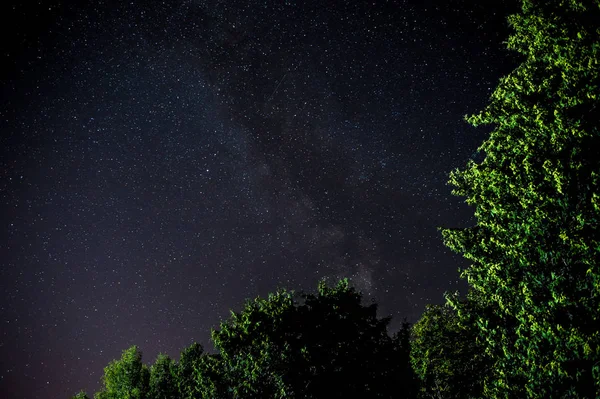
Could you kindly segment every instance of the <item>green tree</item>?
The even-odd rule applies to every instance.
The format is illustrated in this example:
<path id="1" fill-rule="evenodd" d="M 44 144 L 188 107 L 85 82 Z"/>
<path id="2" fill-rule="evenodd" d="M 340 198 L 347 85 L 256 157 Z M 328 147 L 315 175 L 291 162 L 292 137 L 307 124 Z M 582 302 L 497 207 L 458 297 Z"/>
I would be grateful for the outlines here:
<path id="1" fill-rule="evenodd" d="M 121 359 L 112 361 L 104 370 L 103 383 L 103 389 L 95 395 L 95 399 L 145 399 L 148 391 L 150 373 L 147 366 L 142 363 L 142 354 L 137 346 L 133 346 L 123 352 Z"/>
<path id="2" fill-rule="evenodd" d="M 491 360 L 485 353 L 484 348 L 478 337 L 478 332 L 472 322 L 461 324 L 456 307 L 460 308 L 464 315 L 481 314 L 481 310 L 472 308 L 477 305 L 468 301 L 459 301 L 457 296 L 453 296 L 448 300 L 453 303 L 454 307 L 448 304 L 442 305 L 428 305 L 420 319 L 412 328 L 411 362 L 416 374 L 421 381 L 421 389 L 420 396 L 424 398 L 481 398 L 483 394 L 483 380 L 493 372 Z"/>
<path id="3" fill-rule="evenodd" d="M 232 312 L 230 319 L 221 323 L 219 330 L 212 330 L 212 340 L 219 353 L 205 354 L 201 345 L 195 343 L 182 351 L 179 362 L 175 364 L 167 355 L 160 355 L 150 369 L 142 364 L 142 353 L 134 346 L 124 351 L 120 360 L 112 361 L 104 370 L 103 389 L 95 395 L 96 399 L 135 399 L 182 398 L 186 399 L 275 398 L 340 398 L 345 397 L 384 398 L 413 398 L 416 391 L 416 380 L 410 364 L 410 324 L 404 322 L 398 332 L 391 338 L 387 330 L 390 318 L 378 318 L 376 304 L 362 305 L 362 295 L 349 285 L 348 280 L 342 280 L 333 288 L 320 281 L 317 294 L 301 294 L 280 290 L 264 299 L 258 298 L 247 302 L 240 312 Z"/>
<path id="4" fill-rule="evenodd" d="M 195 399 L 201 398 L 220 399 L 225 399 L 233 397 L 231 378 L 232 374 L 231 370 L 226 369 L 226 363 L 222 361 L 222 356 L 219 354 L 205 354 L 195 368 L 194 381 L 194 387 L 196 394 Z"/>
<path id="5" fill-rule="evenodd" d="M 291 292 L 281 290 L 265 299 L 259 298 L 248 302 L 240 313 L 232 313 L 231 319 L 220 324 L 220 330 L 213 331 L 212 338 L 220 353 L 221 368 L 224 372 L 225 390 L 220 392 L 221 397 L 246 398 L 316 398 L 361 397 L 378 398 L 411 397 L 412 377 L 405 348 L 400 346 L 401 338 L 394 339 L 387 334 L 388 318 L 378 319 L 376 305 L 363 306 L 361 302 L 362 296 L 351 287 L 347 280 L 343 280 L 336 286 L 331 288 L 320 282 L 317 295 L 304 294 L 297 300 Z"/>
<path id="6" fill-rule="evenodd" d="M 179 361 L 176 368 L 176 376 L 177 390 L 181 399 L 195 399 L 199 394 L 199 388 L 197 385 L 195 376 L 198 369 L 200 368 L 204 354 L 203 346 L 197 343 L 194 343 L 181 352 Z"/>
<path id="7" fill-rule="evenodd" d="M 484 381 L 485 394 L 490 397 L 600 397 L 600 236 L 599 232 L 600 196 L 600 144 L 598 104 L 600 81 L 600 2 L 596 0 L 523 0 L 521 12 L 508 18 L 515 33 L 508 39 L 508 48 L 519 52 L 523 58 L 521 65 L 501 81 L 492 96 L 490 104 L 479 114 L 467 119 L 472 125 L 492 124 L 495 129 L 479 149 L 486 157 L 480 162 L 470 161 L 465 168 L 450 174 L 455 194 L 466 197 L 466 202 L 474 206 L 477 225 L 471 228 L 442 230 L 446 244 L 470 260 L 471 266 L 462 272 L 484 309 L 495 309 L 498 316 L 462 314 L 461 318 L 472 317 L 487 354 L 494 359 L 497 375 Z"/>
<path id="8" fill-rule="evenodd" d="M 149 388 L 147 398 L 150 399 L 169 399 L 179 397 L 177 382 L 177 375 L 174 363 L 171 358 L 164 354 L 159 354 L 154 364 L 150 367 Z"/>
<path id="9" fill-rule="evenodd" d="M 72 399 L 89 399 L 88 395 L 83 391 L 81 391 L 72 397 Z"/>

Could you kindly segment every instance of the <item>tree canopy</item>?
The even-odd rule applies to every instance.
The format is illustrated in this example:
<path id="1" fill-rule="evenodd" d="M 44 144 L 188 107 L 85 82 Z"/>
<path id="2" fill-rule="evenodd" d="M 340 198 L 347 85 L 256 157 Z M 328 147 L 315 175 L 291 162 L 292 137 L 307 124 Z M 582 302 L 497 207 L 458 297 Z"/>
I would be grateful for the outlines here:
<path id="1" fill-rule="evenodd" d="M 95 399 L 116 398 L 321 398 L 353 397 L 384 398 L 413 397 L 416 390 L 416 382 L 409 361 L 409 325 L 405 322 L 400 331 L 392 337 L 388 332 L 389 318 L 377 317 L 377 304 L 363 305 L 361 293 L 352 288 L 347 280 L 341 280 L 335 287 L 328 287 L 324 282 L 320 283 L 316 294 L 296 294 L 290 291 L 280 290 L 266 297 L 248 301 L 240 312 L 231 312 L 231 317 L 212 332 L 212 340 L 218 353 L 206 354 L 200 344 L 193 344 L 182 352 L 178 362 L 173 362 L 167 355 L 160 355 L 149 368 L 141 363 L 141 352 L 134 346 L 123 352 L 122 358 L 105 368 L 104 388 L 96 394 Z"/>
<path id="2" fill-rule="evenodd" d="M 95 395 L 95 399 L 145 399 L 148 392 L 150 373 L 148 367 L 142 363 L 142 354 L 137 346 L 133 346 L 123 352 L 121 358 L 113 361 L 104 369 L 103 384 L 103 389 Z"/>
<path id="3" fill-rule="evenodd" d="M 477 224 L 471 228 L 442 230 L 446 244 L 471 261 L 471 266 L 462 272 L 483 307 L 496 309 L 498 319 L 477 315 L 475 325 L 498 374 L 484 381 L 485 395 L 493 397 L 593 397 L 600 394 L 600 246 L 599 235 L 600 137 L 598 129 L 598 103 L 600 68 L 600 2 L 568 0 L 523 0 L 521 13 L 508 18 L 515 33 L 508 39 L 508 48 L 519 52 L 523 58 L 521 65 L 501 80 L 488 105 L 481 113 L 467 118 L 472 125 L 491 124 L 495 129 L 479 149 L 485 156 L 481 162 L 470 161 L 466 167 L 450 174 L 455 194 L 466 197 L 467 202 L 474 207 Z"/>
<path id="4" fill-rule="evenodd" d="M 220 329 L 213 332 L 212 338 L 221 355 L 228 387 L 233 393 L 233 397 L 282 397 L 300 397 L 304 398 L 361 396 L 374 398 L 395 397 L 394 393 L 403 385 L 407 396 L 412 388 L 412 374 L 399 338 L 390 337 L 387 331 L 389 318 L 377 318 L 377 305 L 364 306 L 361 302 L 362 295 L 349 285 L 347 280 L 343 280 L 335 287 L 329 288 L 322 281 L 319 285 L 317 294 L 300 295 L 297 301 L 291 292 L 279 291 L 265 299 L 258 299 L 248 302 L 240 313 L 233 314 L 230 320 L 221 324 Z"/>

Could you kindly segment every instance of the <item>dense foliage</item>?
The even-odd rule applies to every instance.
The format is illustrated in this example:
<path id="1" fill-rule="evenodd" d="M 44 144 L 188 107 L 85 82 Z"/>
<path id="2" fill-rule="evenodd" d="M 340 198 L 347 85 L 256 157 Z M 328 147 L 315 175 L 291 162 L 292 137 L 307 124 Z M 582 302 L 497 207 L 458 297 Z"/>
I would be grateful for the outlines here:
<path id="1" fill-rule="evenodd" d="M 484 395 L 482 381 L 493 373 L 492 362 L 485 352 L 482 344 L 472 323 L 461 324 L 457 310 L 448 304 L 440 306 L 436 305 L 428 305 L 419 321 L 412 327 L 411 358 L 412 366 L 417 376 L 422 382 L 420 396 L 427 398 L 480 398 Z M 472 313 L 477 303 L 469 301 L 460 301 L 454 298 L 457 307 Z"/>
<path id="2" fill-rule="evenodd" d="M 406 323 L 393 338 L 386 330 L 390 320 L 376 317 L 376 305 L 364 306 L 358 293 L 344 281 L 332 288 L 321 283 L 316 294 L 299 295 L 283 290 L 249 302 L 211 334 L 218 353 L 207 355 L 197 343 L 184 350 L 178 363 L 161 354 L 150 368 L 142 364 L 140 351 L 134 346 L 105 368 L 104 387 L 94 398 L 327 398 L 346 397 L 381 398 L 600 398 L 600 142 L 598 101 L 600 93 L 600 0 L 522 0 L 522 11 L 508 19 L 514 30 L 507 47 L 523 56 L 521 65 L 501 80 L 484 111 L 467 119 L 473 125 L 493 125 L 492 133 L 479 149 L 483 157 L 450 174 L 456 193 L 474 207 L 477 223 L 473 227 L 441 230 L 446 244 L 469 259 L 471 265 L 460 272 L 470 285 L 466 299 L 450 294 L 444 306 L 429 306 L 412 329 Z M 87 398 L 82 391 L 75 398 Z"/>
<path id="3" fill-rule="evenodd" d="M 443 231 L 446 243 L 471 261 L 471 266 L 462 272 L 484 308 L 496 308 L 499 319 L 459 312 L 462 318 L 476 318 L 479 337 L 485 344 L 486 352 L 493 357 L 497 375 L 484 381 L 485 395 L 489 397 L 594 397 L 600 394 L 600 237 L 599 233 L 600 135 L 598 130 L 600 67 L 600 1 L 523 0 L 522 13 L 508 18 L 515 32 L 508 40 L 508 47 L 519 52 L 524 59 L 521 65 L 501 81 L 485 111 L 468 119 L 473 125 L 492 124 L 495 129 L 480 148 L 486 157 L 480 162 L 470 161 L 466 168 L 454 172 L 450 177 L 457 195 L 465 196 L 474 209 L 478 224 L 472 228 Z"/>
<path id="4" fill-rule="evenodd" d="M 305 398 L 358 396 L 362 397 L 383 398 L 393 397 L 401 380 L 406 390 L 410 382 L 410 368 L 399 338 L 391 338 L 387 332 L 388 319 L 379 319 L 376 314 L 376 305 L 362 306 L 361 295 L 348 285 L 347 281 L 341 281 L 336 288 L 328 288 L 323 282 L 319 286 L 317 295 L 302 295 L 298 303 L 289 292 L 281 291 L 270 296 L 267 300 L 259 299 L 249 302 L 240 314 L 234 314 L 231 320 L 221 324 L 221 329 L 213 332 L 213 340 L 221 355 L 226 371 L 227 386 L 234 391 L 234 397 L 300 397 Z"/>
<path id="5" fill-rule="evenodd" d="M 105 388 L 95 395 L 95 399 L 145 399 L 149 389 L 150 372 L 147 366 L 142 363 L 142 355 L 138 347 L 134 346 L 124 351 L 120 360 L 113 361 L 104 369 L 103 384 Z"/>

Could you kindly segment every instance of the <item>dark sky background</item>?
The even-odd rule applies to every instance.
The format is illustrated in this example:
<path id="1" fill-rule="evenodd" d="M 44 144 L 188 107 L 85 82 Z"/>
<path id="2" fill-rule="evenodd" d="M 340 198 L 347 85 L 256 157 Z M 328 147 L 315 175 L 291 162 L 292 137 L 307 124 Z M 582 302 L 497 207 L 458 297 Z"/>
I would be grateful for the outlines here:
<path id="1" fill-rule="evenodd" d="M 314 290 L 319 279 L 349 277 L 367 298 L 376 298 L 382 315 L 393 315 L 392 330 L 405 318 L 416 322 L 426 303 L 442 303 L 442 292 L 465 289 L 456 269 L 467 263 L 444 247 L 436 227 L 472 224 L 472 211 L 450 192 L 447 173 L 468 161 L 489 130 L 469 127 L 461 117 L 482 109 L 499 79 L 517 64 L 502 43 L 509 33 L 505 15 L 516 10 L 515 1 L 203 1 L 199 0 L 135 1 L 44 2 L 35 6 L 2 4 L 0 143 L 0 332 L 0 396 L 19 398 L 65 398 L 82 388 L 92 393 L 98 389 L 103 367 L 133 343 L 139 345 L 149 363 L 162 351 L 177 359 L 179 351 L 196 340 L 209 348 L 209 331 L 233 309 L 239 309 L 244 300 L 284 287 L 297 290 Z"/>

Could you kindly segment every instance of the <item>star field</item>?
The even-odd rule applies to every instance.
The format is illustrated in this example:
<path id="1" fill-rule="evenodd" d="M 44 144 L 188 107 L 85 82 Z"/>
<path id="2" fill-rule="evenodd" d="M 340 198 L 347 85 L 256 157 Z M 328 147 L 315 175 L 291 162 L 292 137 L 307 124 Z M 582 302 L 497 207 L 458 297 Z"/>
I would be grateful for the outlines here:
<path id="1" fill-rule="evenodd" d="M 0 392 L 3 397 L 67 397 L 82 388 L 91 393 L 98 389 L 103 367 L 129 345 L 139 344 L 148 363 L 161 351 L 177 358 L 179 351 L 195 340 L 209 348 L 209 331 L 247 299 L 281 288 L 313 290 L 319 280 L 349 277 L 367 298 L 376 298 L 382 314 L 394 316 L 393 327 L 405 317 L 416 322 L 426 303 L 441 303 L 443 292 L 465 288 L 456 269 L 466 263 L 443 246 L 437 227 L 470 224 L 471 212 L 446 184 L 448 173 L 471 158 L 487 132 L 470 128 L 461 118 L 482 108 L 498 80 L 516 65 L 501 43 L 509 33 L 505 17 L 515 6 L 458 1 L 306 2 L 241 2 L 178 0 L 167 2 L 97 2 L 86 6 L 55 2 L 33 5 L 6 5 L 3 18 L 19 24 L 3 33 L 2 61 L 9 71 L 2 73 L 0 119 L 0 204 L 2 224 L 0 246 Z"/>

